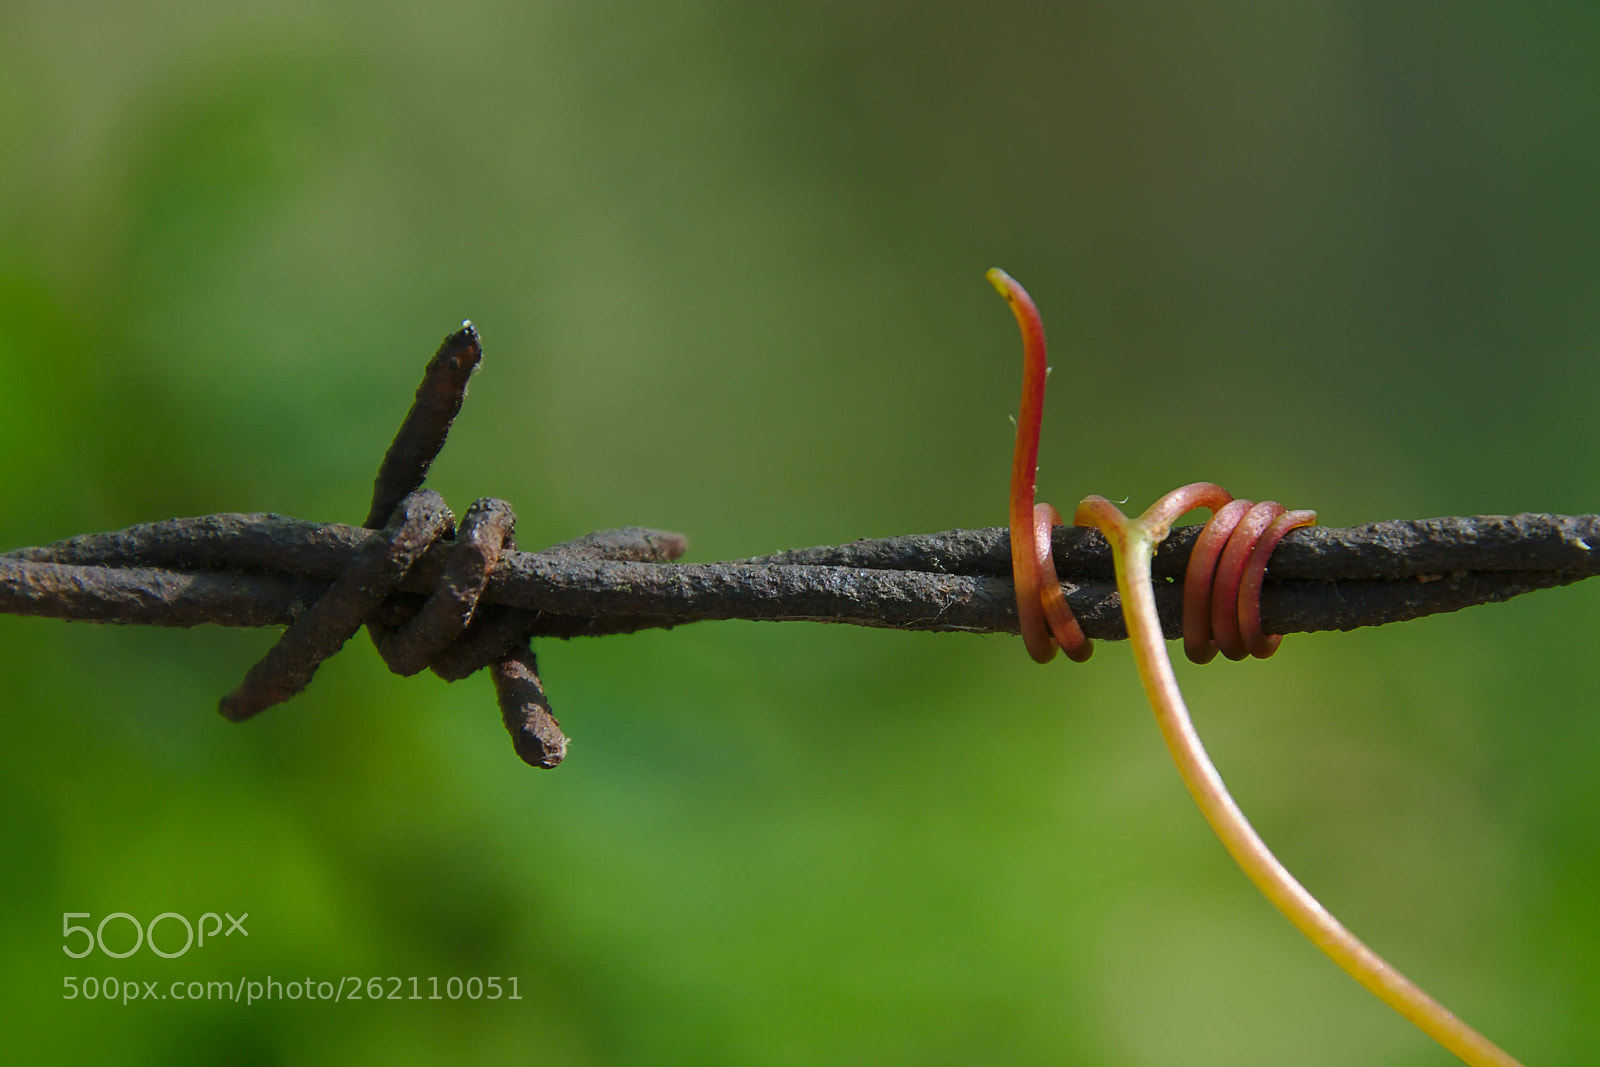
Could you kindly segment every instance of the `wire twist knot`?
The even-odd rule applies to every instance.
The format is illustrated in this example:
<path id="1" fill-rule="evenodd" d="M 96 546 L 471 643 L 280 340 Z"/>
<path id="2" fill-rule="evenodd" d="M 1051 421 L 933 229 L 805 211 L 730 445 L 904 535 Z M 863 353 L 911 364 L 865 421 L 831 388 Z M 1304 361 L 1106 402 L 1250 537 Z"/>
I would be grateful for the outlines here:
<path id="1" fill-rule="evenodd" d="M 533 766 L 552 769 L 564 759 L 568 742 L 550 708 L 529 640 L 540 612 L 478 602 L 503 554 L 514 550 L 515 513 L 506 501 L 490 497 L 475 500 L 458 525 L 441 495 L 421 486 L 465 397 L 467 384 L 481 358 L 481 343 L 471 322 L 447 338 L 428 365 L 415 400 L 380 467 L 365 527 L 374 530 L 326 592 L 290 624 L 267 654 L 250 669 L 241 685 L 220 702 L 219 711 L 228 719 L 241 722 L 303 691 L 318 667 L 364 625 L 391 671 L 407 677 L 428 669 L 447 681 L 459 680 L 487 666 L 491 672 L 504 723 L 519 758 Z M 676 559 L 686 547 L 682 539 L 630 528 L 591 534 L 544 550 L 541 555 L 660 562 Z M 391 597 L 432 544 L 450 542 L 445 564 L 431 595 L 418 607 Z"/>

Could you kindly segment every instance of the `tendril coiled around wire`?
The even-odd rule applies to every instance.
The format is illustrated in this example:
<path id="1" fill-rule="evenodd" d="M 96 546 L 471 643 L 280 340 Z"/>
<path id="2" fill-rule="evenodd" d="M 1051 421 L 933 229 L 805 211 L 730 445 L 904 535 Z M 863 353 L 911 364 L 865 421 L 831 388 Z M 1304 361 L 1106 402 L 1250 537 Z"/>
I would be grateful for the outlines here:
<path id="1" fill-rule="evenodd" d="M 1262 632 L 1260 596 L 1269 557 L 1283 536 L 1293 529 L 1316 523 L 1315 511 L 1289 511 L 1279 503 L 1238 500 L 1212 483 L 1194 483 L 1195 505 L 1214 510 L 1191 552 L 1184 585 L 1183 635 L 1186 655 L 1196 663 L 1208 663 L 1219 650 L 1229 659 L 1267 658 L 1276 651 L 1282 637 Z M 1045 389 L 1049 371 L 1043 321 L 1027 290 L 997 267 L 986 276 L 1006 300 L 1016 318 L 1023 340 L 1024 370 L 1011 477 L 1009 526 L 1019 622 L 1027 651 L 1037 662 L 1049 662 L 1059 648 L 1077 663 L 1088 659 L 1093 649 L 1066 601 L 1053 561 L 1051 531 L 1063 521 L 1055 506 L 1035 502 L 1037 464 Z"/>
<path id="2" fill-rule="evenodd" d="M 1302 886 L 1267 847 L 1232 798 L 1196 731 L 1172 670 L 1153 593 L 1151 562 L 1155 549 L 1181 515 L 1200 507 L 1213 512 L 1191 552 L 1185 579 L 1183 642 L 1190 659 L 1205 663 L 1219 651 L 1232 659 L 1273 654 L 1280 638 L 1262 633 L 1259 596 L 1268 559 L 1285 533 L 1316 521 L 1314 512 L 1288 510 L 1278 503 L 1236 500 L 1218 485 L 1200 482 L 1172 491 L 1131 521 L 1106 498 L 1091 495 L 1078 504 L 1074 523 L 1099 529 L 1111 545 L 1123 615 L 1139 675 L 1172 758 L 1198 807 L 1238 866 L 1275 907 L 1341 969 L 1471 1067 L 1519 1067 L 1515 1059 L 1457 1017 L 1364 944 Z M 1035 476 L 1046 373 L 1044 332 L 1037 309 L 1022 287 L 998 268 L 987 275 L 1012 308 L 1024 338 L 1024 382 L 1011 480 L 1010 533 L 1019 622 L 1027 648 L 1037 661 L 1049 661 L 1058 646 L 1075 659 L 1087 658 L 1090 650 L 1061 593 L 1050 552 L 1051 527 L 1060 521 L 1054 507 L 1035 503 Z"/>
<path id="3" fill-rule="evenodd" d="M 1028 652 L 1039 663 L 1049 662 L 1060 647 L 1075 662 L 1087 661 L 1093 648 L 1067 603 L 1054 567 L 1051 540 L 1051 528 L 1062 523 L 1059 511 L 1049 504 L 1035 503 L 1037 464 L 1045 388 L 1049 371 L 1045 336 L 1039 311 L 1025 289 L 998 267 L 987 272 L 988 280 L 1007 301 L 1023 334 L 1024 372 L 1011 476 L 1009 530 L 1020 629 Z"/>
<path id="4" fill-rule="evenodd" d="M 1262 633 L 1260 599 L 1267 562 L 1280 540 L 1291 530 L 1316 523 L 1316 512 L 1286 509 L 1279 503 L 1231 499 L 1213 512 L 1193 547 L 1185 575 L 1183 625 L 1185 654 L 1195 663 L 1208 663 L 1219 650 L 1229 659 L 1267 658 L 1276 651 L 1282 637 Z"/>

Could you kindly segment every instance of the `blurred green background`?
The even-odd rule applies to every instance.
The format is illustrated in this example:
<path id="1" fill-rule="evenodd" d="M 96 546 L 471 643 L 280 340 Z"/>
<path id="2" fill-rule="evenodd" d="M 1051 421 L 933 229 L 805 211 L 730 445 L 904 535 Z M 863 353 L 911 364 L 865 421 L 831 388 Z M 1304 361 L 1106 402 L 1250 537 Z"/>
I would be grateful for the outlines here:
<path id="1" fill-rule="evenodd" d="M 1331 526 L 1394 517 L 1599 509 L 1600 7 L 1351 3 L 1209 5 L 868 3 L 54 4 L 8 0 L 0 25 L 0 548 L 177 515 L 251 509 L 354 522 L 428 354 L 464 316 L 480 324 L 488 355 L 432 482 L 458 508 L 487 493 L 515 502 L 526 547 L 630 522 L 687 531 L 697 561 L 860 537 L 1002 523 L 1019 363 L 1015 327 L 981 271 L 1002 264 L 1033 290 L 1057 347 L 1039 485 L 1062 508 L 1090 491 L 1143 504 L 1195 478 L 1317 509 Z M 323 667 L 307 694 L 243 727 L 212 711 L 273 636 L 264 632 L 160 631 L 1 617 L 0 1020 L 19 1062 L 713 1064 L 1441 1064 L 1452 1061 L 1320 958 L 1237 875 L 1180 788 L 1120 646 L 1084 665 L 1033 666 L 1016 639 L 729 623 L 539 648 L 544 676 L 573 748 L 558 772 L 531 772 L 512 756 L 486 680 L 395 679 L 363 639 Z M 1179 670 L 1213 753 L 1268 842 L 1355 930 L 1454 1009 L 1532 1064 L 1582 1063 L 1600 1040 L 1600 725 L 1593 585 L 1382 630 L 1294 637 L 1275 661 Z M 168 980 L 515 976 L 521 1001 L 65 1002 L 64 976 Z M 248 931 L 171 959 L 62 956 L 61 914 L 249 912 Z"/>

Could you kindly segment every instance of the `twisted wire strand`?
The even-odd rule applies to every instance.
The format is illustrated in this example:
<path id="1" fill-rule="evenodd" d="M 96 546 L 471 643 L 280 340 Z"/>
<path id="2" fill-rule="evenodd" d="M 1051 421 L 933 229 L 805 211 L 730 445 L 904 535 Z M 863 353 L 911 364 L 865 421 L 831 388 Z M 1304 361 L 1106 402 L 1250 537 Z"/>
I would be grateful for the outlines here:
<path id="1" fill-rule="evenodd" d="M 327 590 L 293 620 L 272 648 L 218 706 L 224 717 L 240 722 L 303 691 L 321 662 L 336 653 L 364 623 L 387 667 L 405 677 L 429 668 L 449 682 L 489 668 L 505 725 L 519 759 L 533 766 L 552 769 L 565 758 L 568 742 L 550 708 L 529 637 L 540 621 L 539 612 L 497 604 L 478 610 L 480 600 L 504 554 L 515 552 L 515 515 L 508 502 L 487 496 L 472 503 L 457 526 L 442 496 L 421 486 L 463 404 L 470 379 L 480 362 L 483 348 L 471 322 L 446 338 L 426 368 L 414 400 L 376 475 L 366 527 L 373 530 Z M 583 559 L 664 562 L 675 560 L 685 549 L 683 538 L 654 531 L 628 529 L 599 533 L 558 545 L 536 555 Z M 426 600 L 419 607 L 398 609 L 390 598 L 432 545 L 450 541 L 444 565 Z"/>
<path id="2" fill-rule="evenodd" d="M 404 499 L 386 526 L 361 546 L 350 565 L 319 599 L 284 631 L 272 648 L 247 673 L 240 686 L 219 701 L 219 712 L 231 721 L 242 722 L 304 690 L 320 664 L 340 648 L 372 616 L 416 560 L 453 521 L 440 495 L 423 490 Z"/>

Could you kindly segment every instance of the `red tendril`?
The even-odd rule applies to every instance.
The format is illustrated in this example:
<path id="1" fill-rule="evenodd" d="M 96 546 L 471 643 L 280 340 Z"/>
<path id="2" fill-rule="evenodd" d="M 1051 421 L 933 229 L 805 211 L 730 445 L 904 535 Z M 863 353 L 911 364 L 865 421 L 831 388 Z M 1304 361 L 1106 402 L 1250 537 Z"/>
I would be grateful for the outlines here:
<path id="1" fill-rule="evenodd" d="M 1205 525 L 1191 552 L 1184 583 L 1183 631 L 1185 654 L 1195 663 L 1208 663 L 1219 650 L 1229 659 L 1266 658 L 1275 652 L 1282 637 L 1263 634 L 1260 618 L 1260 596 L 1268 558 L 1288 530 L 1316 523 L 1315 511 L 1288 511 L 1279 503 L 1233 499 L 1220 508 Z"/>
<path id="2" fill-rule="evenodd" d="M 1046 381 L 1049 373 L 1045 336 L 1039 311 L 1026 291 L 1005 272 L 995 268 L 987 272 L 988 279 L 1006 300 L 1018 321 L 1024 348 L 1024 372 L 1011 475 L 1009 529 L 1019 623 L 1027 651 L 1040 664 L 1052 660 L 1058 647 L 1077 663 L 1088 659 L 1093 648 L 1070 610 L 1056 574 L 1051 545 L 1051 528 L 1062 523 L 1059 511 L 1049 504 L 1035 504 L 1037 465 Z"/>
<path id="3" fill-rule="evenodd" d="M 1191 553 L 1184 584 L 1183 636 L 1186 655 L 1197 664 L 1210 661 L 1219 650 L 1229 659 L 1266 658 L 1275 652 L 1282 637 L 1263 633 L 1260 618 L 1260 595 L 1268 558 L 1288 531 L 1317 522 L 1315 511 L 1288 511 L 1279 503 L 1238 500 L 1211 483 L 1197 483 L 1184 489 L 1194 501 L 1190 506 L 1214 509 Z M 1071 611 L 1056 574 L 1051 545 L 1052 528 L 1063 523 L 1054 506 L 1035 502 L 1037 466 L 1048 365 L 1045 335 L 1039 310 L 1023 287 L 998 267 L 986 276 L 1006 300 L 1018 323 L 1023 342 L 1024 370 L 1011 477 L 1009 523 L 1019 625 L 1028 653 L 1039 663 L 1049 662 L 1059 647 L 1075 662 L 1087 661 L 1093 648 Z"/>

